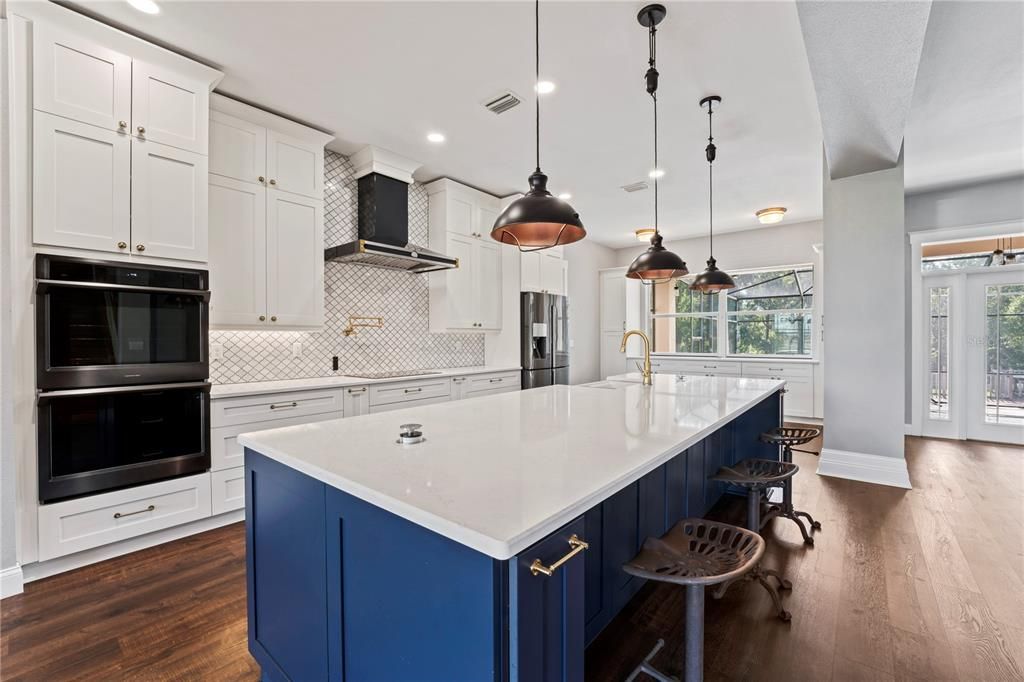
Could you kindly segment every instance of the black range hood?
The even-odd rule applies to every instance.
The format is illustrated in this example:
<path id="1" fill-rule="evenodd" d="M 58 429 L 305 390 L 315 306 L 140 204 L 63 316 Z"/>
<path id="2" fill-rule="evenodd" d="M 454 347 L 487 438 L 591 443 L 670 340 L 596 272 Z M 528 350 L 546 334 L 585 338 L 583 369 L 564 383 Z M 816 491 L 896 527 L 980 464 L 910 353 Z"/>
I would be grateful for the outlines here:
<path id="1" fill-rule="evenodd" d="M 377 172 L 371 172 L 358 178 L 358 239 L 341 245 L 325 248 L 325 260 L 418 273 L 424 273 L 455 268 L 459 265 L 458 260 L 411 243 L 408 239 L 408 183 Z"/>

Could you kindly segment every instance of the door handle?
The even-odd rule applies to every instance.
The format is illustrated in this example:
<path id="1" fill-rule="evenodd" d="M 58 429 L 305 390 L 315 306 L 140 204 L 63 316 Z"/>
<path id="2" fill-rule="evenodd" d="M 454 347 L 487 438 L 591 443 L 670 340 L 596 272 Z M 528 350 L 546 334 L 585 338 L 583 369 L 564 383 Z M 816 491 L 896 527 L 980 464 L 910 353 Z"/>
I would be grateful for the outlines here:
<path id="1" fill-rule="evenodd" d="M 531 574 L 535 576 L 541 574 L 550 577 L 563 565 L 575 556 L 589 548 L 589 544 L 581 539 L 574 533 L 567 541 L 572 549 L 566 554 L 549 566 L 545 566 L 540 559 L 535 559 L 530 567 Z"/>

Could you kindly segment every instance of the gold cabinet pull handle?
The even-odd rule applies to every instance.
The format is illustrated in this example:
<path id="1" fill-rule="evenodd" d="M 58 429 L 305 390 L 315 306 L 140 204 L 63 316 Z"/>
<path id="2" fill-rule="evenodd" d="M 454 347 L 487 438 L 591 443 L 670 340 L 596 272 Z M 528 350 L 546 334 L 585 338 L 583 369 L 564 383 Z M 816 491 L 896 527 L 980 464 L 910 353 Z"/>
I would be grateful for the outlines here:
<path id="1" fill-rule="evenodd" d="M 276 409 L 293 408 L 297 407 L 297 401 L 293 401 L 289 403 L 285 403 L 271 404 L 269 409 L 273 410 Z"/>
<path id="2" fill-rule="evenodd" d="M 145 128 L 146 127 L 140 126 L 137 127 L 137 132 L 141 135 L 145 134 L 146 131 Z"/>
<path id="3" fill-rule="evenodd" d="M 123 130 L 123 129 L 127 128 L 127 122 L 123 120 L 120 120 L 118 124 L 119 128 Z"/>
<path id="4" fill-rule="evenodd" d="M 131 512 L 123 513 L 117 512 L 112 515 L 116 519 L 132 516 L 148 512 L 155 511 L 155 505 L 151 504 L 144 509 Z"/>
<path id="5" fill-rule="evenodd" d="M 138 244 L 136 247 L 136 249 L 140 252 L 146 251 L 145 250 L 146 247 L 143 244 Z"/>
<path id="6" fill-rule="evenodd" d="M 259 322 L 260 320 L 261 322 L 266 320 L 266 316 L 264 315 L 260 315 L 258 318 Z"/>
<path id="7" fill-rule="evenodd" d="M 359 394 L 364 393 L 368 390 L 365 386 L 360 388 L 354 389 L 348 389 L 348 393 L 351 394 Z"/>
<path id="8" fill-rule="evenodd" d="M 264 183 L 265 181 L 265 180 L 264 176 L 260 175 L 262 176 L 258 176 L 258 182 L 260 183 Z"/>
<path id="9" fill-rule="evenodd" d="M 272 179 L 268 182 L 272 185 L 276 185 L 277 184 L 275 179 Z"/>
<path id="10" fill-rule="evenodd" d="M 545 566 L 540 559 L 535 559 L 530 567 L 531 574 L 535 576 L 541 574 L 550 577 L 563 565 L 575 556 L 589 548 L 589 544 L 581 539 L 574 533 L 567 541 L 572 548 L 569 552 L 549 566 Z"/>
<path id="11" fill-rule="evenodd" d="M 493 378 L 489 379 L 490 384 L 491 383 L 495 383 L 502 382 L 503 380 L 503 378 Z"/>
<path id="12" fill-rule="evenodd" d="M 418 387 L 420 388 L 410 389 L 404 389 L 404 393 L 408 394 L 409 393 L 415 393 L 423 391 L 422 387 Z"/>
<path id="13" fill-rule="evenodd" d="M 278 316 L 271 316 L 271 320 L 272 322 L 276 322 L 278 318 L 276 317 Z"/>
<path id="14" fill-rule="evenodd" d="M 127 248 L 127 243 L 123 241 L 119 241 L 116 246 L 120 249 L 124 249 Z"/>

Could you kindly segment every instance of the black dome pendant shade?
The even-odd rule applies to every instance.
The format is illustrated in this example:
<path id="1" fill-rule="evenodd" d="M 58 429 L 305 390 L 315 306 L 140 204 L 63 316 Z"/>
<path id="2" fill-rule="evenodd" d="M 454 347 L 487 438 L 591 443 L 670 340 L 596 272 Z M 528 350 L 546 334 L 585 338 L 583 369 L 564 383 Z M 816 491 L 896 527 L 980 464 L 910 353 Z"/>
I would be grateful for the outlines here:
<path id="1" fill-rule="evenodd" d="M 656 173 L 654 177 L 654 207 L 655 217 L 654 226 L 655 232 L 651 239 L 651 246 L 632 261 L 627 270 L 626 277 L 640 280 L 646 284 L 662 283 L 685 276 L 689 272 L 685 263 L 678 255 L 664 248 L 662 244 L 662 236 L 658 228 L 658 179 Z M 654 168 L 658 170 L 657 103 L 657 90 L 659 73 L 656 68 L 656 27 L 664 18 L 666 14 L 665 6 L 658 4 L 651 4 L 640 10 L 637 18 L 640 24 L 649 29 L 649 67 L 645 77 L 647 93 L 652 97 L 654 116 Z"/>
<path id="2" fill-rule="evenodd" d="M 493 240 L 516 246 L 521 251 L 534 251 L 573 243 L 586 237 L 586 231 L 576 211 L 567 202 L 552 195 L 547 189 L 547 177 L 540 169 L 540 94 L 536 87 L 539 80 L 539 0 L 535 0 L 535 80 L 536 168 L 529 178 L 530 189 L 526 194 L 513 202 L 497 217 L 490 234 Z"/>
<path id="3" fill-rule="evenodd" d="M 709 257 L 706 270 L 697 275 L 691 284 L 689 289 L 700 291 L 706 294 L 711 294 L 734 288 L 736 284 L 729 275 L 718 268 L 713 253 L 713 173 L 712 168 L 717 149 L 713 141 L 711 122 L 713 113 L 712 108 L 714 104 L 721 102 L 721 96 L 712 95 L 701 99 L 700 107 L 707 107 L 709 119 L 709 142 L 706 148 L 706 156 L 709 166 Z"/>

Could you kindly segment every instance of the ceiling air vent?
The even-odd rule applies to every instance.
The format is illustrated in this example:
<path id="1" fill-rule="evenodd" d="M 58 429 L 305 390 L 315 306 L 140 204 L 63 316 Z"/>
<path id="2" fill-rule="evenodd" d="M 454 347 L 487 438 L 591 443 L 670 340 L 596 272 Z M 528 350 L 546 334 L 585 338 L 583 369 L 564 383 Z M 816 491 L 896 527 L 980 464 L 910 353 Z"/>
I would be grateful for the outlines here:
<path id="1" fill-rule="evenodd" d="M 503 91 L 483 101 L 483 105 L 490 111 L 496 114 L 501 114 L 515 107 L 521 103 L 521 99 L 516 94 L 511 91 Z"/>
<path id="2" fill-rule="evenodd" d="M 648 189 L 649 185 L 646 181 L 639 181 L 634 183 L 628 184 L 621 187 L 624 191 L 631 193 Z"/>

